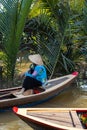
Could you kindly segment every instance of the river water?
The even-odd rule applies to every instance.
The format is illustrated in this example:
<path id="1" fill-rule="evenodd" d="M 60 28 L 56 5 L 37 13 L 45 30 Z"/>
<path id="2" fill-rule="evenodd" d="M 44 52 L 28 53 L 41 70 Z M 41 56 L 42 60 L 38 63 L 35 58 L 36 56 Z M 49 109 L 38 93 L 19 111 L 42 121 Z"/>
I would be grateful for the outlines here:
<path id="1" fill-rule="evenodd" d="M 71 108 L 69 107 L 83 108 L 87 108 L 87 89 L 82 89 L 82 88 L 75 85 L 74 87 L 73 85 L 71 86 L 66 90 L 61 93 L 56 97 L 50 100 L 49 101 L 39 105 L 35 106 L 36 107 L 51 107 L 56 108 L 54 107 L 58 108 L 57 107 L 59 108 L 60 107 L 64 108 L 62 107 L 67 107 Z M 30 127 L 20 119 L 12 112 L 6 111 L 8 112 L 4 112 L 0 113 L 0 130 L 32 130 L 32 128 Z"/>

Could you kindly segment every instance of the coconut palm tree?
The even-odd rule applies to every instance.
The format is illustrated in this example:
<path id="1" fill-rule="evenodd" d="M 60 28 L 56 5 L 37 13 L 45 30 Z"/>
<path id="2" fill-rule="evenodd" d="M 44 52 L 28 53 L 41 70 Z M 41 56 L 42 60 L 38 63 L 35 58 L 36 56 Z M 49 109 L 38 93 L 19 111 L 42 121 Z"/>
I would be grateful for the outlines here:
<path id="1" fill-rule="evenodd" d="M 13 80 L 14 76 L 15 67 L 16 63 L 17 54 L 19 50 L 21 36 L 23 31 L 26 19 L 26 18 L 28 15 L 29 11 L 31 8 L 31 7 L 33 0 L 0 0 L 0 34 L 1 32 L 3 36 L 2 40 L 3 46 L 4 55 L 5 53 L 5 58 L 3 60 L 5 66 L 5 70 L 7 77 L 9 80 Z"/>
<path id="2" fill-rule="evenodd" d="M 74 61 L 78 59 L 79 59 L 80 55 L 80 48 L 79 48 L 82 43 L 81 41 L 81 36 L 79 41 L 80 43 L 79 46 L 77 42 L 78 41 L 77 40 L 82 33 L 81 21 L 82 16 L 82 12 L 81 12 L 83 5 L 83 1 L 80 0 L 79 3 L 81 4 L 78 4 L 78 0 L 73 1 L 69 0 L 39 0 L 41 5 L 45 11 L 50 17 L 50 24 L 47 24 L 48 25 L 47 28 L 51 23 L 52 29 L 53 27 L 56 32 L 55 38 L 52 36 L 52 34 L 50 38 L 52 40 L 53 44 L 50 44 L 52 42 L 48 42 L 50 43 L 44 41 L 45 47 L 46 49 L 46 45 L 48 47 L 50 51 L 50 55 L 48 55 L 48 58 L 47 58 L 49 62 L 48 61 L 50 68 L 51 76 L 51 78 L 54 73 L 56 66 L 58 66 L 58 67 L 57 71 L 58 69 L 61 73 L 62 71 L 68 73 L 72 72 L 75 68 L 75 66 Z M 43 39 L 42 42 L 41 41 L 42 35 L 40 36 L 41 33 L 40 33 L 36 35 L 38 36 L 37 40 L 39 40 L 39 42 L 43 43 Z M 47 22 L 49 21 L 44 19 L 47 17 L 44 17 L 43 21 L 45 21 L 44 23 L 46 24 L 46 20 Z M 47 34 L 50 36 L 50 32 L 48 30 Z M 52 48 L 55 48 L 53 52 Z M 55 45 L 54 47 L 55 43 L 56 40 L 56 47 Z M 47 50 L 45 49 L 44 53 Z M 49 44 L 51 45 L 49 47 Z M 53 53 L 56 52 L 58 53 Z M 54 42 L 54 38 L 55 40 Z M 42 45 L 44 44 L 40 44 Z M 45 55 L 47 55 L 46 53 Z M 46 31 L 45 32 L 46 34 Z M 41 50 L 40 51 L 41 53 Z"/>
<path id="3" fill-rule="evenodd" d="M 68 56 L 69 52 L 72 53 L 72 51 L 70 51 L 71 47 L 71 43 L 73 43 L 70 41 L 71 36 L 69 28 L 69 21 L 71 16 L 70 12 L 71 12 L 69 3 L 64 1 L 58 0 L 39 0 L 39 6 L 40 11 L 39 15 L 35 17 L 28 21 L 25 27 L 25 33 L 31 36 L 34 42 L 36 46 L 37 44 L 38 49 L 37 50 L 39 53 L 43 55 L 43 58 L 46 66 L 49 71 L 51 76 L 49 77 L 52 77 L 54 73 L 54 71 L 58 62 L 59 66 L 58 68 L 60 68 L 60 66 L 66 70 L 68 74 L 69 70 L 67 69 L 72 68 L 73 71 L 73 63 L 71 60 L 67 59 L 71 57 L 67 57 L 64 55 L 65 52 L 61 50 L 64 50 L 64 48 L 68 48 L 66 49 L 67 53 L 67 56 Z M 28 27 L 30 31 L 31 29 L 31 32 L 28 31 Z M 61 59 L 63 60 L 60 60 Z"/>

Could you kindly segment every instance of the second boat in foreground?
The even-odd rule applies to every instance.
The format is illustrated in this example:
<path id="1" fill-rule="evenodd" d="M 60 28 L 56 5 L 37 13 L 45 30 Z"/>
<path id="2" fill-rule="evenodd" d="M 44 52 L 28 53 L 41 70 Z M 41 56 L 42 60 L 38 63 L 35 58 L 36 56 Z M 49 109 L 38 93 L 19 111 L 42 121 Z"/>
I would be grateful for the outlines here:
<path id="1" fill-rule="evenodd" d="M 78 108 L 21 108 L 13 107 L 13 111 L 15 112 L 18 117 L 19 117 L 30 126 L 36 130 L 49 130 L 47 129 L 52 130 L 80 130 L 87 129 L 86 123 L 87 119 L 87 109 L 83 108 L 84 109 Z"/>

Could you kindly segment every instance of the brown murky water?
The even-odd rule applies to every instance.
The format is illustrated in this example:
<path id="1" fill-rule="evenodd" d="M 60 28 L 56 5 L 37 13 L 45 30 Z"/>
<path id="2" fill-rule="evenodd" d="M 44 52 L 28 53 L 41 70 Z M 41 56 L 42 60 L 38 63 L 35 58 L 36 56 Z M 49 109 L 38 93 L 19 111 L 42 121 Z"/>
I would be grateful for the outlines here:
<path id="1" fill-rule="evenodd" d="M 51 100 L 48 101 L 48 102 L 35 106 L 36 107 L 74 107 L 87 108 L 87 89 L 84 89 L 86 90 L 79 88 L 81 87 L 72 86 L 71 87 L 67 89 L 67 90 L 63 92 L 59 95 Z M 0 130 L 32 130 L 32 128 L 30 127 L 16 116 L 14 113 L 10 112 L 2 112 L 4 113 L 0 113 Z"/>

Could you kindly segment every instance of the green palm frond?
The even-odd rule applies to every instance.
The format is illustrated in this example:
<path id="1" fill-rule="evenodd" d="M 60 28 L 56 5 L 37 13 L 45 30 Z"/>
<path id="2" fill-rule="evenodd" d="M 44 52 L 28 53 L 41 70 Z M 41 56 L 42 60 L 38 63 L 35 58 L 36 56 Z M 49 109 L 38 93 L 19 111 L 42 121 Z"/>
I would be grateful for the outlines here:
<path id="1" fill-rule="evenodd" d="M 74 71 L 74 67 L 75 67 L 74 63 L 64 55 L 61 53 L 62 58 L 63 62 L 63 67 L 66 71 L 68 74 L 70 71 L 70 69 L 73 69 L 71 71 Z"/>
<path id="2" fill-rule="evenodd" d="M 45 10 L 42 10 L 40 15 L 39 16 L 32 19 L 27 22 L 25 28 L 25 33 L 27 33 L 29 39 L 29 36 L 31 36 L 34 43 L 35 48 L 35 52 L 36 51 L 42 55 L 43 57 L 43 58 L 45 65 L 47 68 L 50 74 L 51 75 L 53 68 L 54 64 L 56 60 L 59 49 L 59 45 L 60 45 L 58 40 L 57 37 L 57 33 L 54 27 L 53 27 L 54 25 L 51 17 L 49 17 L 49 13 L 48 15 L 46 11 L 45 13 Z M 30 31 L 31 29 L 31 35 L 30 33 L 29 29 Z"/>
<path id="3" fill-rule="evenodd" d="M 14 75 L 16 60 L 17 54 L 19 49 L 20 41 L 24 26 L 25 22 L 27 16 L 32 3 L 32 0 L 9 0 L 11 1 L 7 0 L 0 0 L 0 8 L 1 6 L 0 11 L 0 31 L 3 35 L 3 49 L 5 53 L 6 56 L 4 60 L 4 64 L 6 68 L 6 74 L 9 79 L 13 79 Z"/>
<path id="4" fill-rule="evenodd" d="M 49 66 L 51 65 L 50 69 L 51 71 L 51 78 L 53 74 L 56 66 L 59 59 L 60 54 L 62 46 L 64 45 L 62 44 L 66 44 L 67 40 L 65 43 L 66 34 L 67 35 L 67 31 L 69 27 L 70 11 L 70 7 L 68 2 L 63 0 L 64 1 L 58 0 L 51 0 L 53 1 L 47 0 L 42 0 L 43 3 L 41 4 L 45 7 L 44 8 L 49 10 L 49 13 L 52 19 L 51 23 L 52 22 L 53 29 L 54 27 L 56 31 L 56 37 L 53 39 L 54 38 L 50 39 L 53 40 L 52 42 L 51 46 L 49 47 L 52 53 L 53 53 L 53 56 L 51 56 L 53 58 L 49 61 L 51 61 L 49 65 Z M 54 48 L 55 48 L 54 51 L 52 50 L 51 49 Z M 49 57 L 48 55 L 48 59 L 50 59 L 50 55 Z M 54 41 L 55 38 L 56 42 Z M 70 32 L 68 33 L 69 35 L 70 33 Z M 49 45 L 47 44 L 46 44 L 47 46 Z M 51 53 L 49 54 L 51 55 Z M 58 44 L 55 44 L 56 43 Z"/>
<path id="5" fill-rule="evenodd" d="M 85 0 L 85 4 L 83 10 L 83 17 L 84 15 L 83 19 L 83 23 L 85 34 L 87 34 L 87 0 Z"/>
<path id="6" fill-rule="evenodd" d="M 43 36 L 42 38 L 39 34 L 35 37 L 37 37 L 37 42 L 38 50 L 37 51 L 43 56 L 43 60 L 45 64 L 45 65 L 50 73 L 51 76 L 53 69 L 53 68 L 57 58 L 59 51 L 58 53 L 59 49 L 59 44 L 57 40 L 56 39 L 54 40 L 51 36 L 50 38 L 50 42 L 48 39 L 48 42 L 46 38 L 45 40 Z M 47 35 L 49 35 L 48 33 Z"/>

